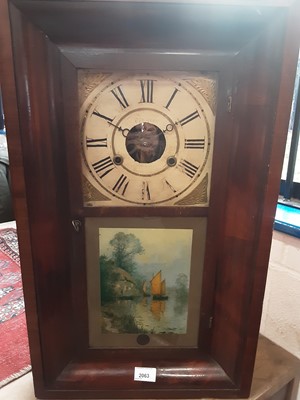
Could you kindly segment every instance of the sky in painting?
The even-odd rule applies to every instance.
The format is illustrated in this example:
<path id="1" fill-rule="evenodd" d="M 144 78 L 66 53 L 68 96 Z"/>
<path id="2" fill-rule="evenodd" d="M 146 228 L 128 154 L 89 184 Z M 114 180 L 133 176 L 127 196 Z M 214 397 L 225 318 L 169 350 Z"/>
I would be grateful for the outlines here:
<path id="1" fill-rule="evenodd" d="M 136 255 L 135 260 L 140 271 L 144 275 L 149 278 L 161 269 L 168 285 L 173 286 L 179 273 L 185 273 L 189 278 L 190 272 L 192 237 L 193 233 L 193 229 L 171 229 L 143 228 L 99 228 L 99 234 L 101 235 L 100 250 L 101 254 L 111 255 L 111 247 L 109 243 L 116 233 L 123 232 L 126 234 L 132 233 L 139 239 L 145 251 L 140 255 Z"/>

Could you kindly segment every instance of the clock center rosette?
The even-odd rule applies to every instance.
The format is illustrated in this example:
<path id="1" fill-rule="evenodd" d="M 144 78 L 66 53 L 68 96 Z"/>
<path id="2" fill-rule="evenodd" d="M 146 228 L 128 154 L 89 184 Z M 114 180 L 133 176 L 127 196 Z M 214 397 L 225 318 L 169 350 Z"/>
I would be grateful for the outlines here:
<path id="1" fill-rule="evenodd" d="M 165 150 L 166 144 L 166 140 L 163 131 L 155 125 L 148 122 L 143 122 L 130 129 L 126 139 L 125 145 L 129 155 L 136 161 L 140 163 L 151 163 L 159 159 L 163 154 Z"/>
<path id="2" fill-rule="evenodd" d="M 112 136 L 112 148 L 114 160 L 121 164 L 123 168 L 134 175 L 143 176 L 152 176 L 160 173 L 167 169 L 170 165 L 168 161 L 171 156 L 175 160 L 179 147 L 179 137 L 176 125 L 172 121 L 169 116 L 158 110 L 148 107 L 142 107 L 126 113 L 115 124 Z"/>

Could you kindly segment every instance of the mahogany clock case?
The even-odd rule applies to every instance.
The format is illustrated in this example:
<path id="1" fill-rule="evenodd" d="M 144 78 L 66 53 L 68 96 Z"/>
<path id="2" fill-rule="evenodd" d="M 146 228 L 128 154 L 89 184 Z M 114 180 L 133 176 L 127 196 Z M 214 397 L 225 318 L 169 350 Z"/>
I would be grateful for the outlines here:
<path id="1" fill-rule="evenodd" d="M 298 49 L 297 35 L 298 1 L 204 2 L 72 1 L 2 0 L 0 12 L 1 46 L 1 80 L 10 154 L 16 217 L 17 221 L 35 391 L 38 398 L 160 398 L 247 397 L 250 389 L 258 335 L 281 165 L 283 157 Z M 81 182 L 81 154 L 78 94 L 78 70 L 150 73 L 180 72 L 215 73 L 218 78 L 216 122 L 209 205 L 204 207 L 167 206 L 83 207 Z M 98 219 L 127 221 L 133 219 L 167 218 L 175 223 L 182 218 L 203 219 L 207 225 L 201 288 L 195 289 L 201 292 L 197 329 L 197 344 L 190 347 L 152 348 L 145 346 L 134 348 L 90 348 L 89 333 L 85 225 L 86 220 Z M 133 370 L 139 366 L 157 368 L 157 379 L 155 383 L 133 381 Z"/>

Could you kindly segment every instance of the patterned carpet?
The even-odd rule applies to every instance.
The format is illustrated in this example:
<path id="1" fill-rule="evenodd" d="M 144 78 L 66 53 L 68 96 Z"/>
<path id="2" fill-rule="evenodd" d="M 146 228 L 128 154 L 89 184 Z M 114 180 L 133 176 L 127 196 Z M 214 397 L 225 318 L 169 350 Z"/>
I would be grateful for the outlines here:
<path id="1" fill-rule="evenodd" d="M 0 336 L 1 340 L 0 361 L 0 387 L 3 386 L 26 373 L 30 370 L 30 362 L 25 314 L 19 255 L 17 235 L 16 230 L 12 228 L 0 229 Z"/>

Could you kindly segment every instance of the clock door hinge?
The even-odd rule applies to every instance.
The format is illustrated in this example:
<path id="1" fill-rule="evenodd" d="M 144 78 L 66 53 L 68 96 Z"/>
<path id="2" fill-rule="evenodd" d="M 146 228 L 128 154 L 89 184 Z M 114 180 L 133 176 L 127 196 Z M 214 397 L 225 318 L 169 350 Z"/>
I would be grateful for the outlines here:
<path id="1" fill-rule="evenodd" d="M 208 324 L 208 328 L 211 329 L 213 324 L 213 318 L 212 315 L 209 319 Z"/>

